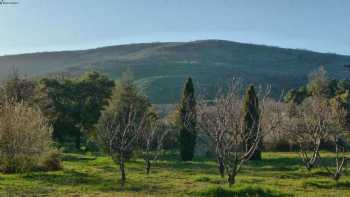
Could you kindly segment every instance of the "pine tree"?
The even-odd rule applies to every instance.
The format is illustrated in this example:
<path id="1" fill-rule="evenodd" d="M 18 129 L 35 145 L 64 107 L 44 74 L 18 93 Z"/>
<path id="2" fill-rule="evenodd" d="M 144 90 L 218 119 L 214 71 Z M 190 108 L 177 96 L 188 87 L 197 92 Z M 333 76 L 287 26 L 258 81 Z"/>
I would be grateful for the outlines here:
<path id="1" fill-rule="evenodd" d="M 194 89 L 192 79 L 189 77 L 185 85 L 184 91 L 179 108 L 179 128 L 180 132 L 179 136 L 179 140 L 180 156 L 182 161 L 190 161 L 193 159 L 195 146 L 196 142 L 196 111 L 195 106 L 196 108 L 196 103 L 194 95 Z"/>
<path id="2" fill-rule="evenodd" d="M 259 108 L 259 104 L 257 96 L 253 85 L 250 85 L 247 89 L 244 98 L 243 108 L 244 112 L 244 117 L 243 122 L 245 133 L 253 132 L 254 133 L 250 139 L 248 139 L 245 145 L 247 149 L 249 149 L 256 139 L 256 135 L 258 131 L 259 127 L 259 115 L 260 117 Z M 259 144 L 259 146 L 251 158 L 251 160 L 261 160 L 261 144 Z"/>

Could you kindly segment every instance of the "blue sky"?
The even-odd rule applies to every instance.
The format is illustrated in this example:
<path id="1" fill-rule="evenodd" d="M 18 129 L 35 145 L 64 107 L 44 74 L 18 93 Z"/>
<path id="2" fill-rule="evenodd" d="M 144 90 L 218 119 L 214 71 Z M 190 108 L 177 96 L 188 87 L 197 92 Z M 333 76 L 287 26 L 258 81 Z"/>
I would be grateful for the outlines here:
<path id="1" fill-rule="evenodd" d="M 110 45 L 145 42 L 170 41 L 186 41 L 206 39 L 220 39 L 285 47 L 307 49 L 324 52 L 330 52 L 350 55 L 350 0 L 344 0 L 6 0 L 10 1 L 19 1 L 18 5 L 0 5 L 0 55 L 44 51 L 71 50 L 93 48 Z"/>

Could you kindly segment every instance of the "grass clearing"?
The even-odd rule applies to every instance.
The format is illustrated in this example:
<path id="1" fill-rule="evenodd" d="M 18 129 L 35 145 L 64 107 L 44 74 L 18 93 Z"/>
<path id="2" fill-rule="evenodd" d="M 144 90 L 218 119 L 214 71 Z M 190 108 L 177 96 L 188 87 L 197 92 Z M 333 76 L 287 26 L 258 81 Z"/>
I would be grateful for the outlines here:
<path id="1" fill-rule="evenodd" d="M 322 169 L 316 169 L 309 172 L 301 166 L 296 153 L 263 153 L 263 162 L 251 162 L 245 166 L 237 177 L 236 183 L 231 189 L 227 186 L 225 178 L 221 178 L 217 172 L 216 163 L 209 159 L 199 158 L 192 162 L 179 162 L 174 155 L 168 155 L 154 165 L 149 176 L 144 173 L 144 164 L 142 160 L 133 160 L 127 163 L 127 183 L 124 191 L 120 187 L 118 166 L 108 157 L 100 156 L 96 157 L 76 154 L 65 154 L 63 170 L 51 172 L 35 172 L 20 174 L 0 174 L 0 196 L 120 196 L 124 197 L 155 196 L 206 196 L 210 197 L 223 196 L 315 196 L 350 196 L 350 178 L 347 172 L 337 185 Z M 333 154 L 323 153 L 324 157 L 330 158 Z"/>

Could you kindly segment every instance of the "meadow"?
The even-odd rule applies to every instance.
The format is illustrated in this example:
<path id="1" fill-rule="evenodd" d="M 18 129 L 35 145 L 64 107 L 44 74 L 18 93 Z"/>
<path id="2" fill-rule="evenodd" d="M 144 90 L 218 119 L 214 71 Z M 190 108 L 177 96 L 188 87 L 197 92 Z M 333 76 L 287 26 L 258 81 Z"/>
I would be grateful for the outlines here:
<path id="1" fill-rule="evenodd" d="M 236 184 L 230 188 L 227 186 L 226 179 L 219 176 L 215 161 L 208 158 L 196 158 L 191 162 L 179 162 L 175 153 L 168 153 L 162 156 L 160 160 L 154 164 L 149 175 L 145 175 L 143 159 L 132 159 L 126 164 L 127 176 L 127 182 L 124 189 L 120 188 L 118 167 L 110 157 L 85 154 L 63 154 L 63 170 L 51 172 L 33 172 L 18 174 L 0 174 L 0 196 L 115 196 L 128 197 L 151 196 L 221 196 L 316 196 L 350 196 L 350 178 L 347 171 L 337 184 L 330 178 L 324 169 L 317 168 L 309 172 L 302 165 L 296 153 L 264 152 L 262 161 L 256 162 L 250 162 L 244 166 L 237 178 Z M 334 155 L 323 152 L 325 161 L 330 161 Z"/>

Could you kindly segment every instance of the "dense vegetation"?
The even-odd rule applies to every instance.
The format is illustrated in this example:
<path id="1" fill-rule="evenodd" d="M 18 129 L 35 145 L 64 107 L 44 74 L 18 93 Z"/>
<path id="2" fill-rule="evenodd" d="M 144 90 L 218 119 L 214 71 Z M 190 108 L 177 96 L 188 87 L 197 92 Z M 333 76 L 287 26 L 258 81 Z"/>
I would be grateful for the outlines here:
<path id="1" fill-rule="evenodd" d="M 327 179 L 326 183 L 339 190 L 347 179 L 347 167 L 349 159 L 350 86 L 348 80 L 338 80 L 330 78 L 324 68 L 320 68 L 311 73 L 307 85 L 296 90 L 289 91 L 282 101 L 271 97 L 271 87 L 247 85 L 234 77 L 228 84 L 218 89 L 215 97 L 200 96 L 196 97 L 192 77 L 188 78 L 183 88 L 183 95 L 177 107 L 162 117 L 130 76 L 126 74 L 119 80 L 115 82 L 99 72 L 91 71 L 77 77 L 58 76 L 34 80 L 23 77 L 15 69 L 0 89 L 0 169 L 4 180 L 10 179 L 3 183 L 4 195 L 21 195 L 25 192 L 59 195 L 71 195 L 77 187 L 84 187 L 82 195 L 86 192 L 109 195 L 121 194 L 125 195 L 142 194 L 184 196 L 288 196 L 300 193 L 284 189 L 277 180 L 290 182 L 298 190 L 300 186 L 296 180 L 302 177 Z M 242 177 L 261 176 L 261 180 L 253 179 L 255 186 L 246 186 Z M 281 151 L 281 147 L 289 147 L 289 151 L 298 151 L 298 158 L 292 153 L 270 153 L 266 151 Z M 21 179 L 17 185 L 20 189 L 13 191 L 11 177 Z M 185 192 L 177 192 L 185 184 L 199 187 L 185 188 Z M 177 181 L 181 177 L 190 179 L 184 182 Z M 36 185 L 22 185 L 28 181 Z M 71 181 L 77 185 L 65 186 Z M 304 190 L 312 186 L 302 185 Z M 270 185 L 273 181 L 279 188 Z M 143 177 L 148 183 L 140 181 Z M 213 186 L 205 190 L 204 186 Z M 57 187 L 61 183 L 65 185 Z"/>

